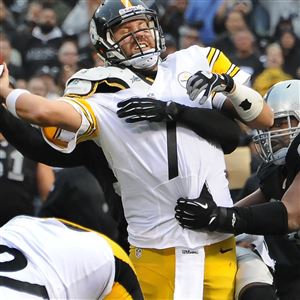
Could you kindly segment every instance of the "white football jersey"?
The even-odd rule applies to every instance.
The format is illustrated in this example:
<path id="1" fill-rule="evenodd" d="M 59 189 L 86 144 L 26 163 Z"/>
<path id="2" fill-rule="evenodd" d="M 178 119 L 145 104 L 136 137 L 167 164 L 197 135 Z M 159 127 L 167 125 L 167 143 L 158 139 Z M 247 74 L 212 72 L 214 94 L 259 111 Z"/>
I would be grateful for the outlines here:
<path id="1" fill-rule="evenodd" d="M 103 299 L 111 290 L 114 282 L 115 270 L 114 256 L 111 248 L 104 238 L 94 232 L 85 232 L 72 229 L 55 219 L 42 219 L 24 216 L 17 216 L 0 228 L 0 276 L 7 284 L 0 284 L 0 299 L 47 299 L 47 294 L 50 299 Z"/>
<path id="2" fill-rule="evenodd" d="M 200 70 L 205 70 L 220 73 L 228 73 L 236 80 L 242 83 L 248 80 L 249 76 L 228 60 L 222 52 L 213 48 L 203 48 L 195 46 L 172 54 L 159 64 L 156 78 L 151 85 L 128 69 L 110 68 L 99 69 L 109 74 L 107 81 L 115 76 L 120 81 L 110 82 L 111 86 L 119 84 L 124 87 L 113 93 L 102 93 L 95 88 L 95 93 L 88 92 L 93 86 L 89 70 L 86 75 L 80 74 L 68 86 L 66 91 L 67 97 L 62 99 L 72 104 L 82 115 L 83 119 L 82 126 L 75 135 L 63 132 L 60 145 L 54 143 L 54 139 L 50 139 L 50 144 L 61 151 L 69 152 L 73 150 L 77 143 L 85 139 L 93 139 L 102 149 L 120 185 L 123 206 L 128 224 L 129 242 L 135 246 L 147 248 L 165 248 L 179 246 L 193 248 L 217 242 L 228 237 L 226 234 L 187 230 L 180 227 L 174 216 L 175 201 L 180 197 L 193 199 L 199 197 L 203 186 L 206 181 L 216 203 L 222 206 L 232 206 L 232 202 L 225 173 L 224 155 L 219 145 L 215 145 L 208 142 L 189 129 L 179 123 L 175 126 L 163 122 L 159 123 L 139 122 L 132 125 L 117 117 L 117 103 L 135 96 L 140 97 L 150 97 L 165 101 L 171 100 L 191 107 L 220 108 L 225 100 L 225 96 L 219 93 L 210 98 L 201 106 L 197 101 L 193 102 L 189 98 L 186 91 L 186 81 L 191 75 Z M 80 97 L 75 97 L 73 90 L 78 94 L 79 83 L 83 91 Z"/>

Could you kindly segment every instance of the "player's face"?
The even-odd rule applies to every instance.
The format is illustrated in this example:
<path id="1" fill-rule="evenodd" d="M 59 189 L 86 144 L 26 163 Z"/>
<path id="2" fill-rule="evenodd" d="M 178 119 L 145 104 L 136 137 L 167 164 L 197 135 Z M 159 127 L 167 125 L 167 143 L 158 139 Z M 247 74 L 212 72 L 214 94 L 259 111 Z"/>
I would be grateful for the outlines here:
<path id="1" fill-rule="evenodd" d="M 272 139 L 272 147 L 274 152 L 284 147 L 286 147 L 289 145 L 290 141 L 290 136 L 289 134 L 285 134 L 281 136 L 279 136 L 277 137 Z M 283 130 L 289 128 L 289 123 L 287 118 L 278 118 L 274 120 L 274 123 L 270 130 L 271 132 L 277 130 Z M 299 122 L 294 118 L 292 116 L 290 119 L 291 127 L 297 127 Z"/>
<path id="2" fill-rule="evenodd" d="M 136 54 L 139 54 L 148 50 L 155 48 L 155 41 L 153 35 L 153 30 L 149 29 L 147 21 L 142 19 L 140 20 L 133 20 L 125 23 L 118 27 L 114 31 L 114 38 L 120 45 L 127 57 L 131 57 Z"/>

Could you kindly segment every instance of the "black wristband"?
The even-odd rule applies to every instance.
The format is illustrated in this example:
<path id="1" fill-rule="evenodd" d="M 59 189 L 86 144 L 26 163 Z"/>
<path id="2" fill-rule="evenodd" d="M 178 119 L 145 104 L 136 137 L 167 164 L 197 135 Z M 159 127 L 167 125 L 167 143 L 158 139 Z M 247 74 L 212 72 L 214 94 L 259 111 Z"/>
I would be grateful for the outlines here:
<path id="1" fill-rule="evenodd" d="M 225 78 L 225 82 L 226 86 L 225 92 L 230 93 L 232 90 L 234 86 L 234 82 L 233 78 L 229 75 L 225 73 L 221 75 Z"/>

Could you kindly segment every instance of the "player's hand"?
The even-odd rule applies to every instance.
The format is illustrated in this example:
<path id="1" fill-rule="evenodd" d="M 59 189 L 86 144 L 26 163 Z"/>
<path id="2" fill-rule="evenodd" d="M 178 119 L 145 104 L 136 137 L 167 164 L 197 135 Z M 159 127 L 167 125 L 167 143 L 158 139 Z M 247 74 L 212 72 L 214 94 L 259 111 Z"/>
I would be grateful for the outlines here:
<path id="1" fill-rule="evenodd" d="M 192 101 L 195 101 L 201 92 L 205 91 L 202 97 L 198 100 L 200 104 L 204 103 L 212 93 L 217 92 L 230 92 L 234 86 L 234 82 L 232 78 L 227 74 L 219 74 L 213 73 L 206 71 L 199 71 L 191 76 L 188 80 L 186 85 L 187 93 Z"/>
<path id="2" fill-rule="evenodd" d="M 8 69 L 5 63 L 3 63 L 2 66 L 3 66 L 3 70 L 1 75 L 0 76 L 0 98 L 3 102 L 4 101 L 11 89 L 9 87 L 9 74 Z"/>
<path id="3" fill-rule="evenodd" d="M 152 122 L 171 121 L 175 121 L 183 106 L 174 102 L 170 101 L 166 102 L 150 98 L 140 98 L 134 97 L 127 100 L 119 102 L 117 105 L 120 109 L 116 112 L 119 118 L 126 118 L 125 121 L 129 123 L 133 123 L 146 120 Z"/>
<path id="4" fill-rule="evenodd" d="M 186 199 L 180 198 L 177 200 L 177 204 L 175 208 L 175 217 L 183 228 L 194 229 L 210 229 L 210 223 L 214 221 L 214 216 L 216 209 L 217 211 L 217 206 L 213 199 L 211 194 L 205 184 L 198 199 Z"/>

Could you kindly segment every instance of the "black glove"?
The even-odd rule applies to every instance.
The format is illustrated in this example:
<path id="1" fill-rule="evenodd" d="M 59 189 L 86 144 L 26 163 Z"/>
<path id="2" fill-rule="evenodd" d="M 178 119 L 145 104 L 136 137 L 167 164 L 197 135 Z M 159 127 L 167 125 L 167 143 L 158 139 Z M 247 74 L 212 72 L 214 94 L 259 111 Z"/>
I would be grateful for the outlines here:
<path id="1" fill-rule="evenodd" d="M 205 71 L 199 71 L 191 76 L 188 80 L 186 85 L 187 93 L 193 102 L 204 89 L 205 91 L 202 97 L 199 101 L 200 104 L 204 104 L 207 99 L 213 92 L 230 92 L 234 86 L 234 82 L 232 78 L 227 74 L 222 74 L 222 75 Z"/>
<path id="2" fill-rule="evenodd" d="M 117 105 L 121 109 L 117 111 L 118 118 L 126 118 L 126 122 L 133 123 L 146 120 L 152 122 L 171 121 L 175 121 L 184 106 L 171 101 L 166 102 L 150 98 L 138 98 L 134 97 L 127 100 L 119 102 Z"/>
<path id="3" fill-rule="evenodd" d="M 211 222 L 213 222 L 215 218 L 214 214 L 217 208 L 217 206 L 213 199 L 211 194 L 205 184 L 198 199 L 186 199 L 180 198 L 177 200 L 177 204 L 175 208 L 176 214 L 175 212 L 175 217 L 178 221 L 182 227 L 190 229 L 203 229 L 205 228 L 210 230 L 209 226 Z"/>

